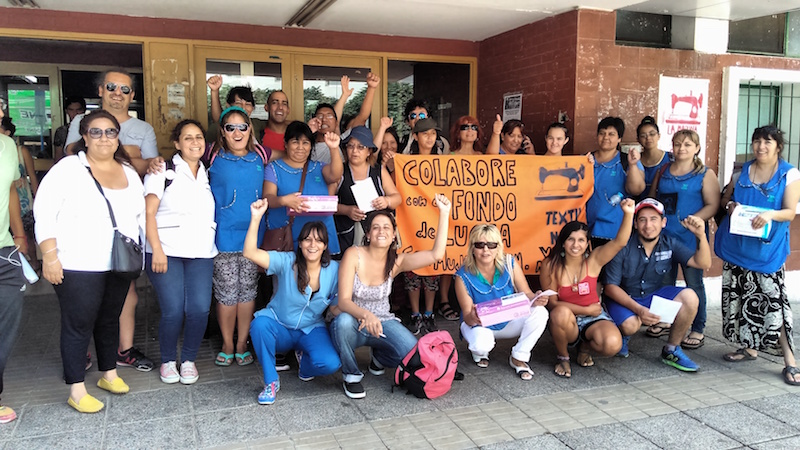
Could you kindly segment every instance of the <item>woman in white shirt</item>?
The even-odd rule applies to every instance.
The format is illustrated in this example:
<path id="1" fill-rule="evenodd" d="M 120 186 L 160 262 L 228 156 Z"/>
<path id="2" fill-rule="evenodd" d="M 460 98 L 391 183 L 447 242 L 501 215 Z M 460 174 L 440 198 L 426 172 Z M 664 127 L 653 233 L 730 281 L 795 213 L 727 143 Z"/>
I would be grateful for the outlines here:
<path id="1" fill-rule="evenodd" d="M 205 167 L 199 162 L 205 151 L 205 132 L 198 121 L 187 119 L 177 124 L 170 137 L 177 151 L 163 171 L 145 176 L 146 229 L 147 243 L 145 268 L 156 291 L 161 313 L 159 328 L 159 339 L 161 358 L 160 378 L 165 383 L 193 384 L 199 377 L 195 363 L 196 356 L 207 325 L 211 301 L 213 258 L 218 252 L 215 243 L 214 201 Z M 176 365 L 177 357 L 176 350 L 182 327 L 183 335 L 180 370 Z"/>
<path id="2" fill-rule="evenodd" d="M 43 254 L 43 276 L 54 285 L 61 309 L 61 353 L 65 379 L 70 388 L 68 404 L 80 412 L 91 413 L 100 411 L 105 405 L 88 393 L 84 383 L 86 355 L 90 340 L 94 336 L 99 370 L 104 374 L 96 384 L 102 389 L 117 394 L 128 393 L 129 387 L 116 373 L 119 319 L 130 280 L 110 271 L 113 228 L 106 199 L 110 202 L 119 232 L 135 240 L 139 240 L 144 213 L 143 186 L 118 138 L 120 126 L 115 117 L 102 109 L 86 115 L 80 125 L 81 140 L 75 155 L 65 157 L 56 164 L 42 181 L 34 204 L 35 234 Z M 95 182 L 104 188 L 102 194 Z"/>

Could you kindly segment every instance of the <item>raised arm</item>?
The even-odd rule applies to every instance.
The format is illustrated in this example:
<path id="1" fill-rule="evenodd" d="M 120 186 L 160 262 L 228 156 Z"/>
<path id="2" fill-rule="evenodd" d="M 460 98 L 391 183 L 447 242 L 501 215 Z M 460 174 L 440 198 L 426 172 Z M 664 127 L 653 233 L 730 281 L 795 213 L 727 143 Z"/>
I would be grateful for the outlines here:
<path id="1" fill-rule="evenodd" d="M 501 135 L 503 124 L 500 114 L 496 114 L 496 119 L 493 124 L 493 128 L 491 137 L 487 146 L 486 153 L 487 155 L 492 154 L 499 154 L 500 152 Z"/>
<path id="2" fill-rule="evenodd" d="M 437 229 L 433 247 L 431 250 L 417 251 L 409 254 L 404 253 L 399 255 L 398 267 L 397 272 L 412 271 L 435 263 L 443 258 L 445 253 L 451 204 L 449 200 L 443 194 L 436 194 L 435 198 L 433 202 L 439 209 L 439 216 Z"/>
<path id="3" fill-rule="evenodd" d="M 603 266 L 610 262 L 622 248 L 626 246 L 631 236 L 634 212 L 635 208 L 635 203 L 631 198 L 627 198 L 620 201 L 620 206 L 624 213 L 623 220 L 616 236 L 613 240 L 593 250 L 590 255 L 588 261 L 592 268 L 592 273 L 599 273 Z"/>
<path id="4" fill-rule="evenodd" d="M 258 248 L 258 235 L 260 223 L 268 208 L 268 203 L 266 199 L 259 199 L 252 203 L 250 207 L 251 213 L 251 220 L 248 228 L 243 247 L 243 256 L 266 270 L 269 268 L 270 261 L 269 252 Z"/>
<path id="5" fill-rule="evenodd" d="M 218 122 L 219 121 L 222 110 L 221 102 L 219 92 L 223 82 L 221 75 L 213 75 L 207 80 L 207 84 L 210 89 L 211 109 L 211 116 L 214 122 Z"/>
<path id="6" fill-rule="evenodd" d="M 334 105 L 334 112 L 336 116 L 337 123 L 335 129 L 338 134 L 340 127 L 340 122 L 342 118 L 343 111 L 348 99 L 353 93 L 354 89 L 349 87 L 349 83 L 350 79 L 347 75 L 343 75 L 341 79 L 342 92 L 339 98 Z"/>
<path id="7" fill-rule="evenodd" d="M 350 128 L 361 125 L 365 125 L 371 113 L 374 96 L 377 89 L 381 81 L 380 77 L 370 71 L 366 76 L 367 89 L 358 114 L 355 118 L 353 118 L 350 124 L 345 124 L 346 127 Z"/>
<path id="8" fill-rule="evenodd" d="M 338 183 L 343 175 L 343 164 L 341 151 L 339 147 L 340 141 L 340 137 L 337 133 L 329 131 L 325 135 L 325 143 L 329 148 L 331 156 L 331 163 L 324 166 L 322 172 L 324 179 L 327 184 Z"/>
<path id="9" fill-rule="evenodd" d="M 644 175 L 644 171 L 640 167 L 640 155 L 638 150 L 632 147 L 627 154 L 628 164 L 628 171 L 627 171 L 625 187 L 629 195 L 638 196 L 645 190 L 646 186 Z"/>
<path id="10" fill-rule="evenodd" d="M 382 146 L 383 140 L 387 129 L 391 127 L 393 123 L 393 119 L 389 117 L 382 117 L 380 120 L 380 124 L 378 132 L 373 139 L 373 143 L 379 150 Z"/>

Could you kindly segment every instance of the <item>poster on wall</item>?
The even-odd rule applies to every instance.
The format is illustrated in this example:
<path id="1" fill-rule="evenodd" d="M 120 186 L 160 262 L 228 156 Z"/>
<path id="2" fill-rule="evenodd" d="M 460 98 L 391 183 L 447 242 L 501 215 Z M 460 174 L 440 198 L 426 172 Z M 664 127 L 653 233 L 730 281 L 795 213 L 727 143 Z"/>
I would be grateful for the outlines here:
<path id="1" fill-rule="evenodd" d="M 521 120 L 522 100 L 522 93 L 516 93 L 512 94 L 504 94 L 503 111 L 503 122 L 514 119 Z"/>
<path id="2" fill-rule="evenodd" d="M 659 148 L 665 150 L 672 150 L 672 137 L 677 130 L 689 129 L 698 133 L 701 144 L 700 158 L 704 160 L 706 145 L 706 140 L 708 113 L 708 100 L 709 80 L 705 79 L 668 77 L 661 74 L 659 86 L 659 100 L 657 121 L 661 136 L 659 142 Z"/>
<path id="3" fill-rule="evenodd" d="M 9 107 L 9 114 L 12 118 L 16 127 L 16 136 L 38 136 L 49 133 L 51 126 L 50 103 L 50 92 L 47 86 L 13 85 L 8 85 Z"/>

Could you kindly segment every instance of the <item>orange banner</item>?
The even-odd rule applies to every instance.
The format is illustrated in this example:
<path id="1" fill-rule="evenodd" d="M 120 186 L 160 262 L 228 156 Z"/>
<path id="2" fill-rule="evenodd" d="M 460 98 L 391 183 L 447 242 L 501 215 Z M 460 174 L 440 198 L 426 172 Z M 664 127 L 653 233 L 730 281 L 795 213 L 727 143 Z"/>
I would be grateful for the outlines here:
<path id="1" fill-rule="evenodd" d="M 536 274 L 564 224 L 574 220 L 585 221 L 585 204 L 593 192 L 593 167 L 584 156 L 552 157 L 520 155 L 516 156 L 424 156 L 396 155 L 394 159 L 396 177 L 395 181 L 403 200 L 397 210 L 397 219 L 403 252 L 432 249 L 438 221 L 438 209 L 430 204 L 435 193 L 443 193 L 452 201 L 445 260 L 417 271 L 421 276 L 455 272 L 465 259 L 470 229 L 478 223 L 491 223 L 497 226 L 502 236 L 506 252 L 515 255 L 521 263 L 525 274 Z"/>

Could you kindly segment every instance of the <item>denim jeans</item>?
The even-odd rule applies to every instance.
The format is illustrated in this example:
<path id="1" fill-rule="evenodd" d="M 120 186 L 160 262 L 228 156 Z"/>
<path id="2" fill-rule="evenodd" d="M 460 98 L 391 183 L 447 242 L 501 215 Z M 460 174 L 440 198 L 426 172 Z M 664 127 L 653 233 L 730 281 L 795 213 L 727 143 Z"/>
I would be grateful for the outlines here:
<path id="1" fill-rule="evenodd" d="M 3 374 L 5 366 L 14 344 L 22 316 L 24 288 L 26 286 L 21 267 L 12 264 L 6 259 L 0 259 L 0 394 L 3 390 Z M 7 259 L 10 253 L 12 258 L 19 258 L 18 254 L 14 251 L 14 247 L 0 248 L 0 256 Z"/>
<path id="2" fill-rule="evenodd" d="M 207 325 L 211 301 L 213 265 L 213 258 L 188 258 L 168 257 L 168 270 L 164 273 L 153 273 L 152 268 L 152 253 L 146 253 L 146 268 L 148 276 L 156 291 L 161 313 L 159 328 L 159 343 L 162 363 L 177 361 L 177 346 L 182 326 L 184 330 L 183 343 L 181 351 L 181 362 L 190 361 L 194 362 Z"/>
<path id="3" fill-rule="evenodd" d="M 686 266 L 682 266 L 684 277 L 687 287 L 693 289 L 697 295 L 699 300 L 697 313 L 691 327 L 691 332 L 702 333 L 704 332 L 707 314 L 706 308 L 707 300 L 703 278 L 704 270 Z M 671 284 L 674 285 L 677 278 L 677 270 L 678 264 L 674 263 L 671 273 Z"/>
<path id="4" fill-rule="evenodd" d="M 400 321 L 394 320 L 382 321 L 383 333 L 386 337 L 375 337 L 368 333 L 366 329 L 358 330 L 359 323 L 354 317 L 347 313 L 340 313 L 331 324 L 331 335 L 342 362 L 342 371 L 345 381 L 349 383 L 360 382 L 363 377 L 363 373 L 359 369 L 354 352 L 358 348 L 362 346 L 370 346 L 373 350 L 373 355 L 384 367 L 396 367 L 417 343 L 417 339 Z"/>
<path id="5" fill-rule="evenodd" d="M 252 342 L 262 368 L 265 386 L 279 379 L 275 366 L 275 354 L 287 352 L 291 350 L 298 350 L 303 352 L 303 356 L 298 373 L 305 377 L 311 377 L 327 375 L 334 373 L 342 366 L 326 326 L 315 327 L 307 334 L 300 330 L 288 329 L 273 318 L 261 315 L 253 319 L 250 328 L 250 334 Z"/>

